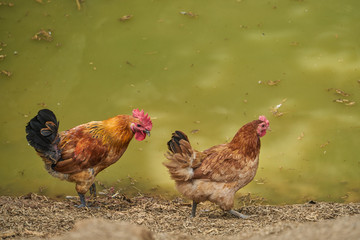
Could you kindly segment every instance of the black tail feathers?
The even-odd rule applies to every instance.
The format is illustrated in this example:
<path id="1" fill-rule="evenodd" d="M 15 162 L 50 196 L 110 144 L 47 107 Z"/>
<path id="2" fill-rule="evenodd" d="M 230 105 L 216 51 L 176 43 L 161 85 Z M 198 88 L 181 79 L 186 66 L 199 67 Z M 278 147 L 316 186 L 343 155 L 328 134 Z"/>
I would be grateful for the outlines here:
<path id="1" fill-rule="evenodd" d="M 172 138 L 168 141 L 167 145 L 169 150 L 174 153 L 178 153 L 182 152 L 182 150 L 180 146 L 180 140 L 186 140 L 184 141 L 189 142 L 188 138 L 186 134 L 180 131 L 176 131 L 172 134 Z"/>
<path id="2" fill-rule="evenodd" d="M 50 158 L 55 164 L 60 158 L 60 152 L 58 149 L 57 145 L 60 139 L 59 138 L 58 131 L 59 123 L 56 118 L 55 114 L 51 110 L 45 109 L 41 109 L 38 113 L 34 118 L 30 120 L 26 127 L 26 138 L 28 142 L 31 146 L 35 148 L 35 150 L 41 153 L 46 157 Z"/>

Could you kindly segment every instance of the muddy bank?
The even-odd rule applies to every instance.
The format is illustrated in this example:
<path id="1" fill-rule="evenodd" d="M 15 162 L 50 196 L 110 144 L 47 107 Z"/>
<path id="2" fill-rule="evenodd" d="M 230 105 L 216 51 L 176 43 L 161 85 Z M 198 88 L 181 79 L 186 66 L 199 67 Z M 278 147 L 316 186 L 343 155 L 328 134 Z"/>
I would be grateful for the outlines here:
<path id="1" fill-rule="evenodd" d="M 236 210 L 248 215 L 254 215 L 248 220 L 238 219 L 222 211 L 211 203 L 200 204 L 198 210 L 198 217 L 190 218 L 191 206 L 188 201 L 181 198 L 176 198 L 170 201 L 159 197 L 141 196 L 128 198 L 120 195 L 113 198 L 103 196 L 97 198 L 90 209 L 85 208 L 79 209 L 73 206 L 78 200 L 56 200 L 34 194 L 29 195 L 20 197 L 0 196 L 0 237 L 12 239 L 39 238 L 78 239 L 74 236 L 81 236 L 82 229 L 88 229 L 83 232 L 89 233 L 90 229 L 95 231 L 90 235 L 99 238 L 98 234 L 104 234 L 110 239 L 112 234 L 129 231 L 134 227 L 134 232 L 144 231 L 145 236 L 152 236 L 148 239 L 233 239 L 237 238 L 258 239 L 287 239 L 291 236 L 296 239 L 337 239 L 332 237 L 337 237 L 343 239 L 356 239 L 360 237 L 360 203 L 341 204 L 337 203 L 310 203 L 280 206 L 262 205 L 254 205 L 246 206 Z M 107 228 L 96 229 L 104 223 Z M 93 219 L 89 222 L 80 222 L 85 219 Z M 126 223 L 131 225 L 126 227 Z"/>

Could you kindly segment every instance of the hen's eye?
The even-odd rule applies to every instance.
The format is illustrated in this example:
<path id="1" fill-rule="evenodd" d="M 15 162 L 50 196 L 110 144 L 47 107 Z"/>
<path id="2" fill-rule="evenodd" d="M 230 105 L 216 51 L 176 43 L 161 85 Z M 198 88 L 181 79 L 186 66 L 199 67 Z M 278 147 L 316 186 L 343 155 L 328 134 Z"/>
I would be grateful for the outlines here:
<path id="1" fill-rule="evenodd" d="M 265 127 L 265 124 L 262 124 L 261 127 Z"/>

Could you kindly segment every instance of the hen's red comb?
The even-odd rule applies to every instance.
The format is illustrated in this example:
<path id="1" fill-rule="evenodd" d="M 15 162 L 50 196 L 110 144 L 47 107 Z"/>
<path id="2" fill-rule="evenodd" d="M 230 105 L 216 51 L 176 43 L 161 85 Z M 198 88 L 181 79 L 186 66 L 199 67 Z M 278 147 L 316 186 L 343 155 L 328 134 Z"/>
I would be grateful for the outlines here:
<path id="1" fill-rule="evenodd" d="M 259 115 L 259 120 L 260 120 L 264 122 L 265 122 L 266 125 L 269 126 L 269 120 L 267 120 L 267 118 L 265 116 L 261 115 L 260 117 Z"/>
<path id="2" fill-rule="evenodd" d="M 152 122 L 149 116 L 147 115 L 149 114 L 144 114 L 144 110 L 139 111 L 139 109 L 135 109 L 132 111 L 133 117 L 134 117 L 139 119 L 144 127 L 148 130 L 150 131 L 152 128 Z"/>

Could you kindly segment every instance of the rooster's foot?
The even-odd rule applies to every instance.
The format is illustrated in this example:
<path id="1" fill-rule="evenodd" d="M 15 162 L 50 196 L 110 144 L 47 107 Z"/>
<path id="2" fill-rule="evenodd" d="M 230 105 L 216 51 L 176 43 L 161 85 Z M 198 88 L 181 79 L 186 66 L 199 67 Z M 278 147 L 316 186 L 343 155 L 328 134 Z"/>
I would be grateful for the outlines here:
<path id="1" fill-rule="evenodd" d="M 90 195 L 92 195 L 95 199 L 97 195 L 96 192 L 96 187 L 95 183 L 93 183 L 90 188 L 89 191 L 90 189 Z"/>
<path id="2" fill-rule="evenodd" d="M 80 198 L 80 205 L 74 205 L 78 208 L 87 207 L 84 194 L 78 193 L 78 194 Z"/>

